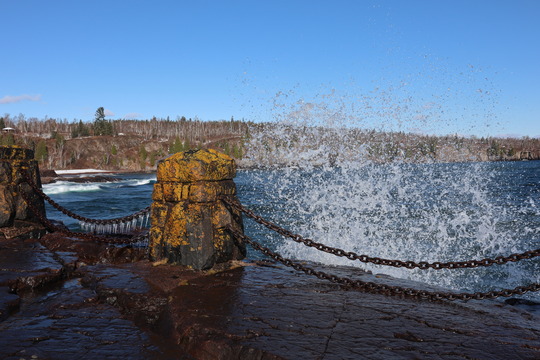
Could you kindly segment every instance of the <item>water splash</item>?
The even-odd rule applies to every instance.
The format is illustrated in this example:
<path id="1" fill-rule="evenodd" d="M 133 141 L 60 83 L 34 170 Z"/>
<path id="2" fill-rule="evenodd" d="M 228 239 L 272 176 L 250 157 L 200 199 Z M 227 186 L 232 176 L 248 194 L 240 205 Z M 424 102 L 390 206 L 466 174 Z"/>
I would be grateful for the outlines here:
<path id="1" fill-rule="evenodd" d="M 328 245 L 371 256 L 416 261 L 459 261 L 504 255 L 540 247 L 540 216 L 537 199 L 530 193 L 521 198 L 512 192 L 499 193 L 501 164 L 460 162 L 478 159 L 478 149 L 467 145 L 465 138 L 457 136 L 437 137 L 366 129 L 364 120 L 350 103 L 327 94 L 315 101 L 292 101 L 276 102 L 276 108 L 281 110 L 276 123 L 254 125 L 244 165 L 261 168 L 250 175 L 264 193 L 268 204 L 254 204 L 266 216 L 296 232 Z M 285 256 L 337 265 L 351 265 L 375 272 L 421 281 L 457 290 L 485 291 L 504 287 L 508 288 L 540 281 L 540 264 L 535 260 L 485 268 L 457 270 L 427 271 L 390 268 L 351 262 L 289 241 L 278 240 L 270 235 L 258 235 L 278 248 Z M 392 128 L 396 121 L 403 122 L 410 115 L 411 107 L 387 97 L 361 106 L 377 106 L 380 118 L 388 117 Z M 515 214 L 526 213 L 530 220 L 524 221 Z M 418 116 L 423 121 L 430 117 Z M 529 299 L 539 295 L 528 294 Z"/>

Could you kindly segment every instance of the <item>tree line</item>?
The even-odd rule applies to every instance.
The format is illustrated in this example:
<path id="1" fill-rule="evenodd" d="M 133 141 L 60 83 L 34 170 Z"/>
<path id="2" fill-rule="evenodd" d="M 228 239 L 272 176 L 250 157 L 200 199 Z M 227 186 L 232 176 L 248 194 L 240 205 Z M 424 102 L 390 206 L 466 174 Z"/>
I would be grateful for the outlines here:
<path id="1" fill-rule="evenodd" d="M 15 132 L 0 133 L 0 145 L 20 145 L 33 149 L 35 153 L 35 157 L 43 168 L 94 167 L 108 169 L 150 170 L 155 167 L 158 160 L 172 153 L 201 148 L 214 148 L 238 159 L 244 155 L 244 140 L 248 135 L 249 122 L 233 120 L 203 121 L 197 118 L 191 119 L 179 115 L 176 120 L 152 118 L 147 120 L 107 119 L 103 106 L 96 110 L 93 122 L 84 122 L 80 120 L 27 118 L 21 114 L 15 117 L 6 114 L 0 118 L 0 129 L 7 127 L 15 128 Z"/>
<path id="2" fill-rule="evenodd" d="M 308 153 L 328 158 L 333 162 L 343 159 L 353 159 L 359 155 L 359 151 L 367 158 L 376 162 L 402 161 L 411 162 L 442 161 L 484 161 L 540 159 L 540 139 L 527 137 L 516 138 L 474 137 L 464 137 L 456 135 L 435 136 L 398 132 L 387 132 L 357 128 L 345 129 L 334 129 L 317 126 L 304 126 L 276 123 L 258 123 L 234 120 L 205 121 L 178 116 L 175 120 L 154 117 L 146 120 L 106 119 L 104 109 L 99 107 L 92 122 L 84 122 L 80 120 L 25 118 L 23 114 L 13 117 L 7 114 L 0 118 L 0 128 L 11 127 L 16 129 L 15 133 L 1 133 L 0 144 L 5 145 L 19 144 L 34 149 L 36 158 L 46 168 L 61 168 L 87 166 L 112 169 L 148 170 L 154 168 L 158 160 L 172 153 L 200 148 L 214 148 L 234 157 L 244 166 L 258 166 L 262 164 L 285 164 L 291 161 L 303 161 L 298 159 Z"/>
<path id="3" fill-rule="evenodd" d="M 80 119 L 71 121 L 65 119 L 47 118 L 39 119 L 34 117 L 26 118 L 23 114 L 13 117 L 7 114 L 0 118 L 0 128 L 11 127 L 16 129 L 17 133 L 30 137 L 41 138 L 50 138 L 55 132 L 67 139 L 90 136 L 101 136 L 136 135 L 141 136 L 145 140 L 168 140 L 177 138 L 195 145 L 222 138 L 237 136 L 241 137 L 247 135 L 249 122 L 235 120 L 231 116 L 231 120 L 203 121 L 198 118 L 193 119 L 179 116 L 174 120 L 153 117 L 145 120 L 106 119 L 103 107 L 99 107 L 96 112 L 93 122 L 84 122 Z"/>

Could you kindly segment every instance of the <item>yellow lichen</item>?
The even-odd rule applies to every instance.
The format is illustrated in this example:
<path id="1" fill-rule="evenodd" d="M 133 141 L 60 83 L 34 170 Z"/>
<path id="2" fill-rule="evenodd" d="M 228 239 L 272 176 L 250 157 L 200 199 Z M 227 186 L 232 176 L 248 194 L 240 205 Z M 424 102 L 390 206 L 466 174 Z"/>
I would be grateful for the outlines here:
<path id="1" fill-rule="evenodd" d="M 168 215 L 164 225 L 163 239 L 163 243 L 167 244 L 173 247 L 175 247 L 188 244 L 186 236 L 187 234 L 186 226 L 188 221 L 186 211 L 183 204 L 179 203 L 172 207 Z"/>
<path id="2" fill-rule="evenodd" d="M 192 253 L 201 254 L 203 260 L 215 257 L 221 261 L 225 261 L 231 259 L 232 254 L 225 254 L 231 247 L 232 237 L 221 228 L 229 224 L 241 229 L 242 225 L 236 223 L 226 207 L 218 200 L 218 196 L 223 194 L 230 195 L 236 194 L 236 186 L 232 180 L 236 171 L 236 166 L 233 159 L 214 150 L 199 150 L 175 154 L 159 163 L 157 173 L 157 182 L 154 186 L 152 211 L 151 250 L 151 254 L 154 259 L 163 258 L 172 259 L 190 267 L 198 268 L 205 260 L 200 263 L 183 262 L 184 257 L 188 259 L 196 259 L 198 255 L 193 257 Z"/>
<path id="3" fill-rule="evenodd" d="M 158 181 L 192 182 L 202 180 L 208 180 L 212 181 L 230 179 L 234 178 L 236 171 L 236 167 L 233 159 L 226 155 L 211 149 L 203 149 L 192 152 L 190 151 L 175 154 L 166 159 L 162 160 L 158 165 L 157 172 L 157 177 Z"/>

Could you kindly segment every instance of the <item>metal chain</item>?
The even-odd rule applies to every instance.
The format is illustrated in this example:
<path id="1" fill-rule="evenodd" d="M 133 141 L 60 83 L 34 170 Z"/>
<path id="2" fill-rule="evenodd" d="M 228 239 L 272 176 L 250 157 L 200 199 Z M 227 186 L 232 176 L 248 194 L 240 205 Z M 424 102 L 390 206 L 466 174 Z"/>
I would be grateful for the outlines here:
<path id="1" fill-rule="evenodd" d="M 435 292 L 402 287 L 350 279 L 350 278 L 332 275 L 322 271 L 318 271 L 294 261 L 283 257 L 257 242 L 230 226 L 227 226 L 227 230 L 231 232 L 234 237 L 249 244 L 250 246 L 284 265 L 321 279 L 330 281 L 346 288 L 352 288 L 364 291 L 385 295 L 404 296 L 422 299 L 437 300 L 465 300 L 476 300 L 491 299 L 499 297 L 508 297 L 514 295 L 521 295 L 527 292 L 533 292 L 540 291 L 540 284 L 536 283 L 526 286 L 519 286 L 513 289 L 505 289 L 498 291 L 466 293 Z"/>
<path id="2" fill-rule="evenodd" d="M 149 212 L 152 207 L 149 206 L 137 212 L 127 216 L 118 218 L 110 219 L 93 219 L 84 217 L 74 213 L 58 204 L 47 195 L 34 183 L 29 174 L 25 172 L 24 174 L 26 182 L 32 187 L 35 192 L 57 210 L 70 217 L 83 222 L 101 225 L 112 224 L 116 224 L 130 221 L 140 216 Z"/>
<path id="3" fill-rule="evenodd" d="M 69 237 L 74 237 L 89 241 L 93 241 L 105 243 L 122 245 L 131 244 L 142 241 L 149 231 L 147 231 L 133 237 L 108 237 L 93 235 L 95 234 L 73 232 L 57 226 L 44 216 L 43 212 L 38 210 L 28 198 L 24 191 L 21 191 L 20 194 L 30 210 L 49 231 L 53 232 L 57 232 Z"/>
<path id="4" fill-rule="evenodd" d="M 493 259 L 487 258 L 480 260 L 476 260 L 445 262 L 435 262 L 431 263 L 423 261 L 419 262 L 405 261 L 375 257 L 371 257 L 367 255 L 360 255 L 354 252 L 350 252 L 337 248 L 325 245 L 303 237 L 264 219 L 245 207 L 237 201 L 223 195 L 221 199 L 231 206 L 247 215 L 258 223 L 279 234 L 290 238 L 294 241 L 327 253 L 340 257 L 345 257 L 350 260 L 356 260 L 365 263 L 370 263 L 378 265 L 392 266 L 399 268 L 403 267 L 409 269 L 418 268 L 423 270 L 430 269 L 438 270 L 443 269 L 455 269 L 485 267 L 490 266 L 495 264 L 499 265 L 511 262 L 515 262 L 540 256 L 540 249 L 531 250 L 521 253 L 517 253 L 506 256 L 498 256 Z"/>

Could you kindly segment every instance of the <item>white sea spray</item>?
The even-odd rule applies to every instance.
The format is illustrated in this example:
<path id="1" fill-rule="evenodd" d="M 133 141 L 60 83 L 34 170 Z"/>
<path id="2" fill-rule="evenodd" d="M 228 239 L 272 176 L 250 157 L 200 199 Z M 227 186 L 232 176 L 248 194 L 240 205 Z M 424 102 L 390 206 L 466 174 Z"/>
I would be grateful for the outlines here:
<path id="1" fill-rule="evenodd" d="M 538 219 L 537 199 L 529 195 L 525 201 L 517 201 L 514 194 L 500 188 L 497 168 L 488 163 L 447 163 L 425 151 L 420 158 L 402 151 L 404 135 L 362 128 L 363 118 L 349 112 L 350 108 L 342 103 L 337 107 L 320 99 L 318 103 L 298 101 L 280 105 L 281 112 L 276 123 L 253 126 L 245 164 L 262 168 L 259 172 L 253 171 L 252 179 L 259 182 L 270 203 L 265 214 L 295 232 L 327 245 L 375 257 L 419 261 L 459 261 L 488 258 L 539 248 L 540 242 L 526 240 L 540 237 L 540 229 L 524 225 L 513 216 L 522 211 Z M 456 290 L 481 291 L 513 287 L 540 281 L 538 261 L 533 260 L 485 268 L 452 270 L 412 270 L 371 265 L 339 258 L 287 240 L 277 240 L 271 235 L 258 233 L 259 239 L 275 245 L 283 256 L 335 265 L 351 265 L 375 272 L 424 282 Z M 381 110 L 381 117 L 388 115 L 391 123 L 406 121 L 405 116 L 399 116 L 395 103 L 390 114 Z M 393 100 L 384 98 L 381 106 Z M 468 152 L 462 160 L 471 158 Z M 500 200 L 505 196 L 509 197 L 506 202 Z"/>

